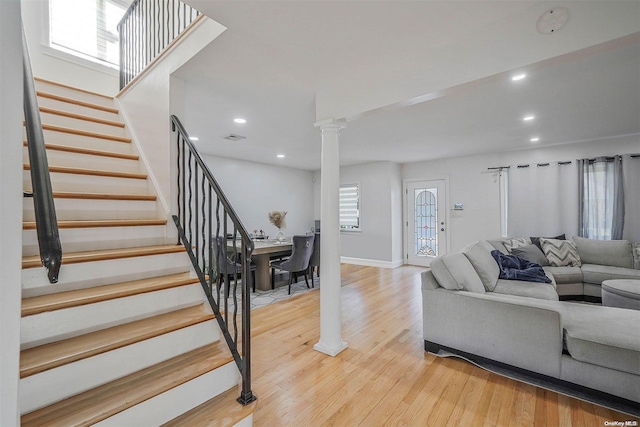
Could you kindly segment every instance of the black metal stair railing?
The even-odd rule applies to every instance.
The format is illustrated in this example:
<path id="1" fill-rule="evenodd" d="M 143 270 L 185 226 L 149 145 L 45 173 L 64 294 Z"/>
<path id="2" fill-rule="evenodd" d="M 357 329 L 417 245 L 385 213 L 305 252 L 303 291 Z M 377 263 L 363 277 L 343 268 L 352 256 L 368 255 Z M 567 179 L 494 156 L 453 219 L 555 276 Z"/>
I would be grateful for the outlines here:
<path id="1" fill-rule="evenodd" d="M 178 230 L 180 242 L 184 245 L 225 338 L 242 376 L 242 390 L 238 401 L 245 405 L 257 399 L 251 391 L 251 351 L 250 332 L 251 256 L 254 249 L 254 245 L 245 228 L 207 166 L 200 156 L 177 116 L 171 116 L 172 130 L 176 135 L 177 151 L 177 214 L 172 216 Z M 228 271 L 227 259 L 231 260 L 232 270 Z M 238 310 L 242 315 L 238 323 Z"/>
<path id="2" fill-rule="evenodd" d="M 120 52 L 120 89 L 122 89 L 169 46 L 201 13 L 178 0 L 134 0 L 117 26 L 119 34 Z"/>
<path id="3" fill-rule="evenodd" d="M 32 193 L 24 195 L 33 196 L 36 225 L 40 256 L 43 265 L 46 269 L 50 283 L 57 283 L 62 260 L 62 249 L 59 234 L 44 138 L 34 82 L 26 39 L 23 29 L 23 68 L 24 114 L 32 187 Z"/>

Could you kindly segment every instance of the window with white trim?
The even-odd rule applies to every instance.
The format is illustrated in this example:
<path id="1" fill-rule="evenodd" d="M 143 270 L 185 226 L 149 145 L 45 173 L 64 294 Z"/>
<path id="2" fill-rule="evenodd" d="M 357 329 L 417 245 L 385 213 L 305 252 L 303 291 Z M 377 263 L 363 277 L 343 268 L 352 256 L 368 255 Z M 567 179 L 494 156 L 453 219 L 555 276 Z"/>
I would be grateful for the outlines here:
<path id="1" fill-rule="evenodd" d="M 350 231 L 360 231 L 360 195 L 359 184 L 347 184 L 340 186 L 340 191 L 339 195 L 340 201 L 340 229 Z"/>
<path id="2" fill-rule="evenodd" d="M 119 64 L 119 37 L 117 29 L 117 25 L 131 3 L 131 0 L 49 0 L 50 34 L 50 43 L 52 47 L 77 56 L 117 68 Z"/>

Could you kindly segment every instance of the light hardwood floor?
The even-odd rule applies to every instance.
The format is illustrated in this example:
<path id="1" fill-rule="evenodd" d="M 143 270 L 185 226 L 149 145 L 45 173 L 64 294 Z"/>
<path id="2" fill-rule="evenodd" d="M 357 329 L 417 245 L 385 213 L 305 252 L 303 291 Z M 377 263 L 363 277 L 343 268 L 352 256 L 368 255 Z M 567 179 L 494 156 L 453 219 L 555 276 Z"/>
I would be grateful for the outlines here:
<path id="1" fill-rule="evenodd" d="M 319 292 L 311 292 L 252 311 L 253 389 L 259 398 L 258 408 L 254 415 L 254 426 L 569 426 L 578 427 L 605 426 L 604 422 L 634 420 L 632 417 L 490 373 L 457 358 L 439 358 L 423 351 L 421 316 L 420 268 L 408 266 L 392 269 L 342 265 L 343 337 L 350 347 L 333 359 L 312 349 L 319 338 Z"/>

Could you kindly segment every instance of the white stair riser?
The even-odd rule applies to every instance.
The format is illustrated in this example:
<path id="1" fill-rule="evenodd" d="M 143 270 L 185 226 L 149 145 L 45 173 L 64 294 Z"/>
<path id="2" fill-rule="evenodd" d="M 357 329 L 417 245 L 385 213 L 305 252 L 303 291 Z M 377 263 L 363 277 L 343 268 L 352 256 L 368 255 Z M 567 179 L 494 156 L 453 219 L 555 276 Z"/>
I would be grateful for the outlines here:
<path id="1" fill-rule="evenodd" d="M 110 111 L 106 111 L 57 100 L 43 97 L 38 97 L 38 106 L 43 107 L 51 108 L 59 110 L 94 117 L 106 120 L 117 121 L 121 121 L 121 117 L 118 113 L 114 113 Z"/>
<path id="2" fill-rule="evenodd" d="M 98 427 L 147 426 L 157 426 L 167 422 L 193 408 L 237 385 L 238 381 L 238 371 L 234 361 L 230 363 L 152 398 L 102 421 L 94 425 Z"/>
<path id="3" fill-rule="evenodd" d="M 79 147 L 104 151 L 129 154 L 135 152 L 131 142 L 124 142 L 101 138 L 91 137 L 64 132 L 49 130 L 45 129 L 43 133 L 44 137 L 45 143 L 52 144 Z M 23 140 L 26 140 L 26 132 L 23 136 Z"/>
<path id="4" fill-rule="evenodd" d="M 85 92 L 68 88 L 53 84 L 36 80 L 35 82 L 36 90 L 65 97 L 108 107 L 114 107 L 114 101 L 112 98 L 108 98 Z"/>
<path id="5" fill-rule="evenodd" d="M 163 254 L 156 255 L 71 264 L 61 266 L 58 283 L 51 285 L 48 280 L 44 267 L 35 267 L 22 270 L 22 291 L 23 298 L 115 283 L 186 272 L 190 270 L 190 260 L 184 251 L 179 253 Z"/>
<path id="6" fill-rule="evenodd" d="M 143 195 L 150 194 L 150 185 L 147 179 L 141 179 L 99 176 L 79 174 L 53 172 L 50 174 L 53 192 L 86 192 L 108 194 L 126 194 Z M 32 189 L 30 171 L 23 171 L 23 188 L 28 189 Z"/>
<path id="7" fill-rule="evenodd" d="M 96 170 L 106 170 L 115 172 L 134 173 L 144 173 L 141 163 L 137 160 L 103 156 L 80 153 L 75 153 L 56 150 L 47 150 L 47 158 L 49 166 L 60 166 L 76 168 L 84 168 Z M 29 164 L 28 148 L 24 147 L 23 152 L 23 164 Z"/>
<path id="8" fill-rule="evenodd" d="M 82 119 L 74 118 L 52 113 L 45 112 L 41 112 L 41 120 L 43 124 L 53 125 L 58 126 L 91 132 L 101 133 L 107 135 L 127 137 L 128 133 L 124 127 L 110 125 Z M 89 117 L 99 118 L 92 115 L 86 115 Z"/>
<path id="9" fill-rule="evenodd" d="M 72 228 L 60 228 L 59 233 L 63 252 L 81 252 L 86 251 L 161 245 L 169 243 L 166 236 L 166 225 L 159 226 L 140 226 L 118 227 Z M 36 230 L 23 230 L 23 256 L 37 255 L 39 253 L 37 235 Z"/>
<path id="10" fill-rule="evenodd" d="M 21 321 L 21 348 L 25 349 L 61 340 L 137 320 L 183 308 L 203 304 L 204 293 L 200 284 L 196 283 L 189 285 L 86 305 L 23 317 Z"/>
<path id="11" fill-rule="evenodd" d="M 248 416 L 234 425 L 233 427 L 252 427 L 253 425 L 253 413 Z"/>
<path id="12" fill-rule="evenodd" d="M 146 219 L 157 218 L 157 207 L 155 201 L 139 200 L 115 200 L 54 198 L 57 220 L 96 220 L 119 219 Z M 35 221 L 35 216 L 33 202 L 33 198 L 24 198 L 23 203 L 23 220 L 28 221 Z"/>
<path id="13" fill-rule="evenodd" d="M 20 380 L 20 391 L 21 413 L 24 414 L 130 374 L 217 341 L 221 336 L 215 319 L 209 321 L 198 324 L 101 354 L 34 375 Z"/>

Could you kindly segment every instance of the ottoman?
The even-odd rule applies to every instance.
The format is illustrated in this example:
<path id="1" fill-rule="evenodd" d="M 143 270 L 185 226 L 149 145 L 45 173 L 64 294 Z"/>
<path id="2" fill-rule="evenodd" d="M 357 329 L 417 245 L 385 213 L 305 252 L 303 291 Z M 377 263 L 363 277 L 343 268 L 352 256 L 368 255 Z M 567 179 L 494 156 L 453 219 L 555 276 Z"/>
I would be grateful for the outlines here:
<path id="1" fill-rule="evenodd" d="M 603 281 L 601 286 L 602 290 L 602 305 L 606 306 L 640 310 L 640 280 L 630 279 L 614 279 Z"/>

